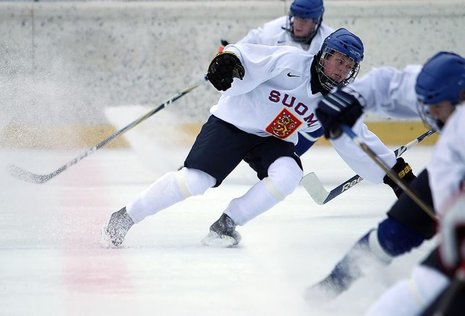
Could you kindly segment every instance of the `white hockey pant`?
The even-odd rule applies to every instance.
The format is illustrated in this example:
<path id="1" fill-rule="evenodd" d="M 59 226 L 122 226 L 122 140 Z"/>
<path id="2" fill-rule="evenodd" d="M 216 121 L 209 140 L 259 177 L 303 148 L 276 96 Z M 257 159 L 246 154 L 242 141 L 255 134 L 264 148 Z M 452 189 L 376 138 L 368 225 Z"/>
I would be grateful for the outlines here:
<path id="1" fill-rule="evenodd" d="M 231 201 L 224 212 L 226 214 L 232 218 L 237 225 L 243 225 L 250 220 L 271 208 L 295 190 L 303 176 L 303 172 L 294 159 L 290 157 L 280 157 L 270 165 L 268 172 L 268 176 L 257 183 L 247 192 L 242 196 Z"/>
<path id="2" fill-rule="evenodd" d="M 195 169 L 183 168 L 176 172 L 169 172 L 156 181 L 145 190 L 133 201 L 126 206 L 127 212 L 136 224 L 147 216 L 152 215 L 191 196 L 203 194 L 209 188 L 213 187 L 216 182 L 215 178 L 202 171 Z"/>

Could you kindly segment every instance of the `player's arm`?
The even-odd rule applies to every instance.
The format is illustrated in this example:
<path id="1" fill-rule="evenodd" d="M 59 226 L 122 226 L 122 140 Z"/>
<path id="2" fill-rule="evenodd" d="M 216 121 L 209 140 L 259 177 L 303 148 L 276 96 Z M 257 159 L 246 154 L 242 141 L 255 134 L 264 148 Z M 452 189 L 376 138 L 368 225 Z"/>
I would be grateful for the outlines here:
<path id="1" fill-rule="evenodd" d="M 363 106 L 365 114 L 367 112 L 385 117 L 407 119 L 414 119 L 418 118 L 417 103 L 415 88 L 416 78 L 422 67 L 418 65 L 410 65 L 401 70 L 388 66 L 374 68 L 361 78 L 358 78 L 347 87 L 354 91 L 360 95 L 364 102 Z"/>
<path id="2" fill-rule="evenodd" d="M 349 166 L 361 176 L 375 183 L 383 182 L 391 187 L 398 197 L 402 192 L 401 188 L 393 181 L 380 169 L 359 149 L 345 137 L 341 137 L 340 125 L 344 124 L 354 128 L 354 130 L 392 169 L 398 176 L 408 183 L 415 179 L 412 169 L 402 158 L 396 158 L 394 152 L 386 147 L 377 136 L 373 133 L 359 120 L 364 111 L 362 104 L 364 104 L 364 100 L 361 95 L 349 88 L 345 87 L 336 89 L 327 95 L 320 101 L 316 110 L 316 114 L 325 131 L 325 137 L 331 139 L 336 150 Z"/>

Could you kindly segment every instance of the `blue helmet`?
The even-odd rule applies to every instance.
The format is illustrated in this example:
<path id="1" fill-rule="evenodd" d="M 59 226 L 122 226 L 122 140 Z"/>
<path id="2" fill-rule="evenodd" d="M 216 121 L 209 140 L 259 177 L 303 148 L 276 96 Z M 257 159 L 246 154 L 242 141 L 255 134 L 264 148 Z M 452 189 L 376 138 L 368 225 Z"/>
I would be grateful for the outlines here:
<path id="1" fill-rule="evenodd" d="M 295 16 L 299 17 L 303 19 L 308 19 L 319 20 L 323 17 L 324 9 L 323 0 L 294 0 L 290 7 L 289 14 L 291 16 Z"/>
<path id="2" fill-rule="evenodd" d="M 465 59 L 459 55 L 451 52 L 439 52 L 429 59 L 424 65 L 417 78 L 415 88 L 418 101 L 418 111 L 424 122 L 437 130 L 441 129 L 445 122 L 439 121 L 433 117 L 430 112 L 430 106 L 445 101 L 449 101 L 454 106 L 460 102 L 460 93 L 465 90 Z"/>
<path id="3" fill-rule="evenodd" d="M 291 5 L 289 11 L 288 25 L 286 28 L 289 32 L 293 40 L 300 43 L 310 43 L 313 38 L 318 30 L 321 24 L 324 10 L 323 0 L 294 0 Z M 294 33 L 293 17 L 298 17 L 302 19 L 311 20 L 315 20 L 315 29 L 307 35 L 303 36 L 295 36 Z"/>
<path id="4" fill-rule="evenodd" d="M 345 86 L 354 80 L 358 73 L 360 68 L 360 64 L 364 57 L 364 46 L 360 38 L 346 29 L 344 28 L 339 28 L 328 36 L 324 41 L 321 49 L 319 53 L 319 58 L 317 70 L 321 85 L 328 91 L 329 91 L 336 86 Z M 324 63 L 334 52 L 338 52 L 348 57 L 353 60 L 354 64 L 352 68 L 345 78 L 340 82 L 336 82 L 325 74 L 324 69 Z"/>

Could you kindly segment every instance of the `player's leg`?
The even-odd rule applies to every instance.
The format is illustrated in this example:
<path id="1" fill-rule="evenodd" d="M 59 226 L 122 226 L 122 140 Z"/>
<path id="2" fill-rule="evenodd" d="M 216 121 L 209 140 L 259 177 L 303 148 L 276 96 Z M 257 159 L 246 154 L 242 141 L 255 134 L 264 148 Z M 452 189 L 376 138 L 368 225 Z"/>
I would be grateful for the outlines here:
<path id="1" fill-rule="evenodd" d="M 358 241 L 336 265 L 327 277 L 307 290 L 305 296 L 311 302 L 324 298 L 333 298 L 349 288 L 356 280 L 373 270 L 388 264 L 396 257 L 408 252 L 417 247 L 425 240 L 432 238 L 436 231 L 436 222 L 425 213 L 404 193 L 396 202 L 387 213 L 388 217 L 379 224 L 377 228 L 371 230 Z M 411 183 L 410 188 L 417 192 L 420 198 L 428 204 L 432 206 L 432 199 L 428 181 L 428 175 L 426 169 Z"/>
<path id="2" fill-rule="evenodd" d="M 147 189 L 140 193 L 138 197 L 120 210 L 112 214 L 108 223 L 103 229 L 102 233 L 103 240 L 105 245 L 111 247 L 118 247 L 122 244 L 127 233 L 133 225 L 140 222 L 146 217 L 154 214 L 191 196 L 196 195 L 203 194 L 206 190 L 214 185 L 216 181 L 212 176 L 202 171 L 195 169 L 183 168 L 175 172 L 170 172 L 164 175 L 151 185 Z"/>
<path id="3" fill-rule="evenodd" d="M 223 180 L 237 165 L 242 159 L 245 154 L 245 149 L 242 154 L 239 148 L 232 147 L 228 144 L 222 145 L 226 140 L 233 143 L 237 132 L 231 125 L 211 116 L 200 132 L 185 161 L 185 167 L 175 172 L 169 172 L 156 181 L 145 190 L 135 199 L 118 212 L 113 213 L 108 224 L 103 231 L 104 242 L 115 248 L 121 245 L 127 232 L 133 224 L 140 222 L 146 217 L 154 214 L 191 196 L 203 194 L 208 188 L 219 185 Z"/>
<path id="4" fill-rule="evenodd" d="M 367 315 L 379 316 L 390 315 L 402 316 L 419 315 L 426 309 L 428 305 L 436 299 L 449 283 L 449 277 L 442 272 L 442 268 L 438 265 L 438 254 L 436 248 L 423 262 L 421 265 L 414 267 L 410 279 L 401 280 L 383 294 L 370 308 Z M 463 310 L 462 313 L 456 315 L 463 315 Z M 423 314 L 426 315 L 434 315 L 432 314 Z M 453 315 L 448 313 L 447 315 Z"/>
<path id="5" fill-rule="evenodd" d="M 302 176 L 302 172 L 300 160 L 294 153 L 294 145 L 271 137 L 266 138 L 260 138 L 262 143 L 249 153 L 245 159 L 257 173 L 260 181 L 254 185 L 251 189 L 242 196 L 232 200 L 224 211 L 219 220 L 212 225 L 209 233 L 202 243 L 209 245 L 234 246 L 239 242 L 238 238 L 229 239 L 227 236 L 235 237 L 230 233 L 235 230 L 235 225 L 243 225 L 250 220 L 269 209 L 275 205 L 293 191 L 299 183 Z M 230 231 L 226 233 L 217 230 L 218 224 L 225 220 L 223 219 L 230 219 Z M 218 242 L 218 235 L 223 238 L 222 243 Z"/>

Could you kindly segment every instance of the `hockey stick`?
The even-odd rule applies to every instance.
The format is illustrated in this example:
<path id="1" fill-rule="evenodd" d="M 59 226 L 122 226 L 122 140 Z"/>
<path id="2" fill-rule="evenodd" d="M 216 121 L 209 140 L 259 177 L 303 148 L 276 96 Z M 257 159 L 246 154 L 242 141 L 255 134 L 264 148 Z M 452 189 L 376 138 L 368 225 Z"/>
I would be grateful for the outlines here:
<path id="1" fill-rule="evenodd" d="M 363 180 L 362 176 L 356 175 L 352 177 L 328 192 L 323 186 L 317 175 L 313 172 L 311 172 L 302 177 L 301 183 L 306 190 L 310 195 L 316 203 L 320 205 L 325 204 L 349 189 Z M 397 158 L 401 156 L 407 150 L 419 143 L 426 138 L 435 133 L 435 130 L 429 130 L 418 137 L 407 144 L 399 147 L 394 152 Z"/>
<path id="2" fill-rule="evenodd" d="M 14 165 L 9 165 L 8 170 L 11 175 L 24 181 L 40 184 L 48 181 L 61 173 L 96 151 L 103 147 L 114 139 L 150 117 L 156 113 L 190 92 L 204 83 L 207 79 L 206 75 L 204 78 L 190 87 L 180 92 L 171 98 L 124 127 L 111 135 L 107 138 L 95 145 L 57 169 L 47 174 L 35 174 L 31 172 Z"/>
<path id="3" fill-rule="evenodd" d="M 437 217 L 431 207 L 426 204 L 423 200 L 419 198 L 417 194 L 408 187 L 385 163 L 366 143 L 353 132 L 351 128 L 346 125 L 341 125 L 342 130 L 345 134 L 351 138 L 353 142 L 357 145 L 388 175 L 419 207 L 429 216 L 434 220 L 437 221 Z"/>

